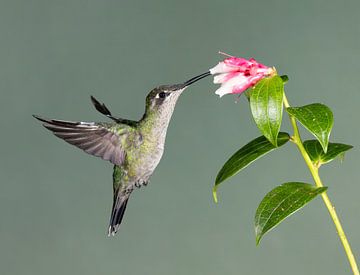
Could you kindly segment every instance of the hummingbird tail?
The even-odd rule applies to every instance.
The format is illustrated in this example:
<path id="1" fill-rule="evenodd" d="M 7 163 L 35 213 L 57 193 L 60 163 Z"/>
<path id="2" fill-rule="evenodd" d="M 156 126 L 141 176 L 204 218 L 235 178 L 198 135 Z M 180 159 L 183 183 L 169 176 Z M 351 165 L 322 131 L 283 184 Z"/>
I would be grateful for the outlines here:
<path id="1" fill-rule="evenodd" d="M 125 212 L 129 197 L 129 193 L 125 195 L 120 193 L 118 195 L 114 197 L 113 207 L 112 210 L 108 232 L 108 236 L 114 236 L 118 230 L 122 221 Z"/>

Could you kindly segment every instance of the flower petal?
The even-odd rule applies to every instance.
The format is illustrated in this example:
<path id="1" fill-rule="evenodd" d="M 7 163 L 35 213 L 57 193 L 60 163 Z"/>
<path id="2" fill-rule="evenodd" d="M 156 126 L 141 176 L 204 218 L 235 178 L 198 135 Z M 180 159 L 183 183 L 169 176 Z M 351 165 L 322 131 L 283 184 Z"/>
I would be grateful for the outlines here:
<path id="1" fill-rule="evenodd" d="M 214 80 L 212 81 L 216 84 L 219 84 L 229 81 L 231 78 L 236 77 L 241 74 L 243 75 L 243 73 L 241 72 L 230 72 L 228 73 L 219 74 L 215 76 L 214 75 Z"/>
<path id="2" fill-rule="evenodd" d="M 217 94 L 221 97 L 226 94 L 241 93 L 251 86 L 253 85 L 250 81 L 249 83 L 249 78 L 243 75 L 244 74 L 240 74 L 237 76 L 232 78 L 228 81 L 222 84 L 220 88 L 216 90 L 215 94 Z"/>
<path id="3" fill-rule="evenodd" d="M 214 83 L 221 84 L 220 88 L 216 90 L 216 94 L 220 95 L 220 97 L 226 94 L 242 93 L 247 89 L 257 84 L 263 78 L 276 73 L 276 69 L 268 67 L 256 61 L 255 59 L 251 58 L 248 60 L 244 58 L 240 57 L 228 57 L 224 61 L 220 62 L 214 67 L 210 69 L 210 73 L 214 75 Z"/>
<path id="4" fill-rule="evenodd" d="M 210 73 L 214 75 L 214 74 L 227 73 L 233 71 L 234 69 L 228 66 L 223 62 L 219 62 L 217 65 L 210 69 Z"/>
<path id="5" fill-rule="evenodd" d="M 232 57 L 224 60 L 224 63 L 227 65 L 237 67 L 241 67 L 245 68 L 251 66 L 253 63 L 251 61 L 244 58 L 238 57 Z"/>

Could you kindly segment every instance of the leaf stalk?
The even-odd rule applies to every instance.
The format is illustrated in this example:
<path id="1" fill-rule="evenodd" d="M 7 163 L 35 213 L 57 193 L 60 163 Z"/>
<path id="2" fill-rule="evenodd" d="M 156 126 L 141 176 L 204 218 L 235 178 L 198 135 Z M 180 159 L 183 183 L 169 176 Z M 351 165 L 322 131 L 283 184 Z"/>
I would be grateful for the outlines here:
<path id="1" fill-rule="evenodd" d="M 324 202 L 333 221 L 342 244 L 344 248 L 346 254 L 353 273 L 355 275 L 359 275 L 359 270 L 354 256 L 350 245 L 348 241 L 334 206 L 325 191 L 321 195 Z M 313 177 L 316 187 L 322 187 L 324 186 L 320 178 L 318 170 L 318 166 L 314 165 L 309 156 L 303 144 L 295 118 L 289 114 L 290 121 L 294 131 L 294 135 L 292 136 L 291 141 L 296 144 L 310 171 Z M 289 108 L 290 105 L 284 92 L 284 97 L 283 101 L 285 108 Z"/>

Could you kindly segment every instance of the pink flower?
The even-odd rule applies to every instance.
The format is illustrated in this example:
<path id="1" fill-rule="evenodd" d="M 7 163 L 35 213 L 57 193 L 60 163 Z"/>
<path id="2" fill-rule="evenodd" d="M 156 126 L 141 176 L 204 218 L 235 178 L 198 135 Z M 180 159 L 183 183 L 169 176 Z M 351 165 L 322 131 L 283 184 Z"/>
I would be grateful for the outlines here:
<path id="1" fill-rule="evenodd" d="M 275 68 L 268 67 L 258 62 L 252 58 L 248 60 L 244 58 L 230 56 L 223 61 L 218 63 L 216 66 L 210 69 L 210 73 L 214 75 L 214 84 L 221 84 L 221 87 L 214 92 L 221 97 L 226 94 L 239 94 L 243 92 L 247 89 L 254 86 L 262 79 L 268 76 L 270 76 L 276 73 Z"/>

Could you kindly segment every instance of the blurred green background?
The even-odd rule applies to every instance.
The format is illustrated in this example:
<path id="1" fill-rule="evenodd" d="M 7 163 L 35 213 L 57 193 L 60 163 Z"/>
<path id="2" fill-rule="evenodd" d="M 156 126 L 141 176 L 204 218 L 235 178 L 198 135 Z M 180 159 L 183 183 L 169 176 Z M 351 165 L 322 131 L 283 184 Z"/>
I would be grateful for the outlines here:
<path id="1" fill-rule="evenodd" d="M 90 104 L 89 96 L 93 95 L 105 102 L 115 115 L 133 119 L 142 117 L 146 93 L 156 85 L 181 82 L 215 65 L 223 57 L 216 54 L 219 50 L 238 56 L 253 57 L 270 66 L 276 66 L 280 74 L 289 74 L 290 80 L 286 86 L 288 97 L 293 106 L 322 101 L 333 109 L 336 121 L 330 140 L 354 145 L 342 164 L 338 160 L 322 168 L 322 177 L 336 206 L 356 255 L 360 255 L 359 185 L 360 135 L 358 124 L 359 103 L 360 39 L 359 1 L 238 1 L 171 1 L 159 0 L 137 1 L 5 1 L 0 2 L 0 117 L 1 121 L 0 166 L 0 273 L 5 275 L 22 274 L 120 274 L 124 275 L 203 274 L 350 274 L 350 269 L 333 225 L 322 201 L 318 198 L 265 237 L 259 247 L 255 246 L 253 219 L 257 205 L 266 193 L 277 185 L 290 180 L 311 181 L 309 174 L 295 147 L 290 144 L 258 161 L 219 188 L 219 205 L 212 202 L 211 189 L 217 171 L 233 152 L 259 134 L 252 120 L 245 97 L 236 104 L 234 95 L 220 99 L 213 93 L 217 88 L 209 77 L 194 85 L 180 98 L 169 129 L 165 154 L 148 187 L 134 193 L 128 207 L 121 230 L 115 238 L 108 238 L 106 234 L 112 197 L 112 165 L 90 156 L 54 137 L 32 118 L 31 113 L 52 118 L 91 121 L 104 120 Z M 286 115 L 283 130 L 290 129 Z"/>

